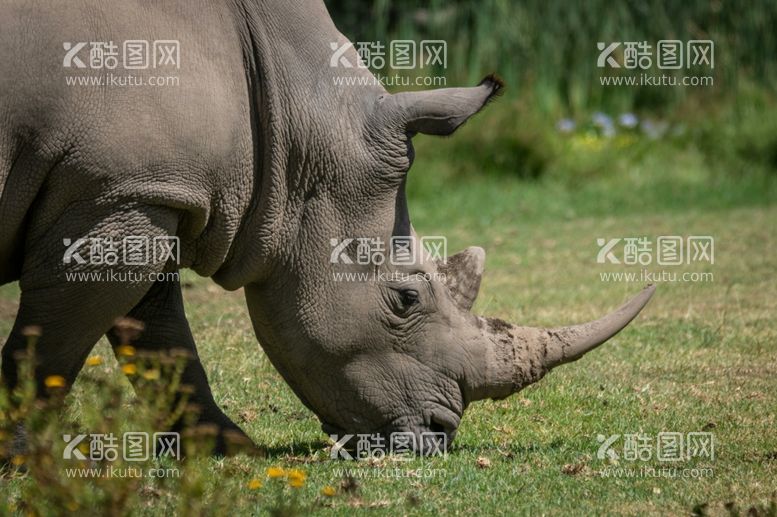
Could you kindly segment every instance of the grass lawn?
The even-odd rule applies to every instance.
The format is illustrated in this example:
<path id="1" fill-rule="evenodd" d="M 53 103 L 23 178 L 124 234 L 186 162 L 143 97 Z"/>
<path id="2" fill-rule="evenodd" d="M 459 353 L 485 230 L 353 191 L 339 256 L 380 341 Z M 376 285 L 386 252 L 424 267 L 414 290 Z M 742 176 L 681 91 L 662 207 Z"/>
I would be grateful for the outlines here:
<path id="1" fill-rule="evenodd" d="M 609 343 L 578 362 L 559 368 L 539 383 L 506 400 L 475 403 L 466 413 L 453 449 L 445 458 L 360 463 L 329 460 L 328 442 L 315 417 L 301 405 L 264 356 L 253 335 L 241 292 L 225 293 L 208 280 L 185 274 L 187 312 L 218 403 L 269 455 L 265 458 L 193 459 L 185 464 L 179 482 L 143 480 L 127 510 L 139 515 L 166 514 L 177 508 L 183 513 L 260 514 L 293 496 L 304 514 L 311 510 L 327 515 L 353 515 L 355 508 L 370 508 L 373 515 L 672 514 L 744 512 L 754 504 L 764 511 L 777 490 L 777 321 L 777 243 L 774 181 L 739 180 L 717 185 L 678 182 L 671 187 L 630 187 L 611 182 L 576 188 L 487 176 L 449 183 L 444 176 L 421 178 L 434 164 L 420 162 L 411 185 L 411 211 L 419 234 L 448 236 L 449 253 L 471 244 L 487 249 L 487 270 L 475 311 L 526 325 L 560 325 L 594 318 L 614 308 L 643 287 L 643 283 L 602 282 L 601 272 L 637 270 L 633 267 L 597 264 L 597 238 L 708 235 L 715 238 L 714 264 L 666 267 L 670 272 L 712 272 L 712 282 L 661 282 L 653 301 L 636 321 Z M 599 460 L 597 436 L 644 434 L 655 441 L 659 432 L 711 432 L 714 436 L 714 456 L 681 461 L 678 468 L 695 469 L 675 477 L 645 475 L 668 465 L 657 460 Z M 21 494 L 35 481 L 28 476 L 6 473 L 0 481 L 0 512 L 24 507 Z M 17 285 L 0 287 L 0 334 L 7 335 L 16 312 Z M 300 468 L 308 475 L 303 488 L 282 488 L 283 482 L 266 478 L 266 467 Z M 90 374 L 115 380 L 131 391 L 105 342 L 95 352 L 109 359 Z M 87 412 L 91 388 L 79 380 L 69 403 L 74 419 Z M 419 470 L 421 475 L 388 476 L 386 467 Z M 337 489 L 331 498 L 320 494 L 326 485 Z M 248 488 L 251 479 L 261 480 L 261 488 Z M 54 465 L 53 474 L 63 476 L 61 465 Z M 353 480 L 346 480 L 345 469 L 352 469 Z M 88 501 L 93 487 L 80 494 Z M 51 515 L 65 510 L 49 506 Z"/>

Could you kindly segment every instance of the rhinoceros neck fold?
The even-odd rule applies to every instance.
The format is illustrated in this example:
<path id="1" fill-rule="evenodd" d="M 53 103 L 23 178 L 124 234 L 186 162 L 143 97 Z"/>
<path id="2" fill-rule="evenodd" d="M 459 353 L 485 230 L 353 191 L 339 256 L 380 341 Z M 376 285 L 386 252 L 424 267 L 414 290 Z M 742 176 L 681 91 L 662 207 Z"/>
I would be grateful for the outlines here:
<path id="1" fill-rule="evenodd" d="M 335 28 L 322 2 L 305 2 L 234 0 L 235 25 L 241 37 L 246 78 L 246 94 L 250 99 L 250 128 L 253 144 L 253 192 L 251 202 L 242 219 L 239 232 L 223 266 L 212 278 L 226 289 L 236 289 L 250 283 L 261 283 L 271 276 L 275 269 L 286 261 L 299 237 L 307 203 L 342 178 L 331 178 L 332 171 L 321 165 L 333 162 L 332 151 L 355 137 L 367 87 L 352 91 L 336 84 L 331 78 L 341 70 L 330 67 L 332 45 L 348 41 Z M 369 71 L 359 68 L 346 73 L 371 76 Z M 351 48 L 348 56 L 355 58 L 355 50 Z"/>
<path id="2" fill-rule="evenodd" d="M 245 74 L 245 93 L 248 99 L 250 125 L 244 129 L 250 132 L 253 149 L 250 171 L 253 190 L 250 203 L 242 218 L 240 228 L 222 268 L 213 275 L 214 280 L 227 289 L 236 289 L 252 282 L 260 282 L 271 272 L 273 259 L 278 256 L 290 215 L 288 205 L 290 200 L 289 181 L 290 124 L 284 108 L 292 104 L 294 94 L 287 91 L 292 80 L 290 68 L 302 66 L 302 60 L 289 51 L 287 39 L 290 35 L 278 32 L 279 20 L 288 6 L 286 2 L 259 2 L 251 0 L 235 0 L 233 8 L 235 26 L 241 41 Z"/>

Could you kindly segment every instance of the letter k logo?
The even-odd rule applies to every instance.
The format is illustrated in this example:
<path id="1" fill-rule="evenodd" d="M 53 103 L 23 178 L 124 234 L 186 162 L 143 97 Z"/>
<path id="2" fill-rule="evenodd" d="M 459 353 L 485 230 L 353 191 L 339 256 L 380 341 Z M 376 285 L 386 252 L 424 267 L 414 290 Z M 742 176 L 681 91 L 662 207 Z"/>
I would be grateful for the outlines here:
<path id="1" fill-rule="evenodd" d="M 330 456 L 331 459 L 335 459 L 342 458 L 348 460 L 353 460 L 353 457 L 348 451 L 345 447 L 348 442 L 353 438 L 353 434 L 347 434 L 338 440 L 338 435 L 330 435 L 331 440 L 335 441 L 331 449 Z"/>
<path id="2" fill-rule="evenodd" d="M 80 50 L 84 48 L 87 44 L 86 42 L 79 42 L 74 45 L 70 42 L 63 42 L 63 48 L 67 51 L 63 61 L 63 67 L 69 68 L 74 66 L 77 68 L 87 68 L 84 63 L 77 55 Z"/>
<path id="3" fill-rule="evenodd" d="M 615 264 L 620 264 L 619 260 L 611 250 L 620 242 L 621 238 L 615 238 L 608 241 L 603 238 L 597 238 L 597 244 L 600 248 L 597 258 L 597 263 L 602 264 L 609 262 Z"/>
<path id="4" fill-rule="evenodd" d="M 605 47 L 606 44 L 603 42 L 597 42 L 597 48 L 601 51 L 598 57 L 597 63 L 597 67 L 601 68 L 605 68 L 605 63 L 613 68 L 620 68 L 620 64 L 611 55 L 616 48 L 620 45 L 620 42 L 614 42 L 609 45 Z"/>
<path id="5" fill-rule="evenodd" d="M 330 255 L 330 263 L 333 264 L 342 263 L 347 265 L 354 264 L 350 257 L 343 251 L 352 243 L 354 239 L 350 238 L 343 239 L 342 242 L 335 238 L 330 239 L 330 244 L 333 248 L 333 249 Z"/>
<path id="6" fill-rule="evenodd" d="M 344 56 L 348 49 L 352 47 L 352 42 L 347 42 L 338 46 L 338 42 L 330 42 L 330 47 L 333 52 L 333 54 L 330 59 L 330 67 L 335 68 L 341 65 L 345 68 L 353 68 L 353 64 Z"/>

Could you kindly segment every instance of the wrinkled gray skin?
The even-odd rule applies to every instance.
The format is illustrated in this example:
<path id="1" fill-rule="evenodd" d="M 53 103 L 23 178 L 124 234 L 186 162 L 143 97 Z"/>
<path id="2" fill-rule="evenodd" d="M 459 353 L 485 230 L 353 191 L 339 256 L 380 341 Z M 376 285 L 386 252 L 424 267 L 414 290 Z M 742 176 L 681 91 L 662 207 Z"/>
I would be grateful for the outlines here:
<path id="1" fill-rule="evenodd" d="M 336 87 L 333 75 L 372 77 L 364 68 L 330 68 L 331 42 L 345 42 L 320 1 L 169 1 L 152 4 L 128 1 L 29 2 L 25 0 L 2 0 L 0 16 L 0 283 L 19 280 L 22 292 L 17 320 L 3 351 L 3 379 L 15 383 L 15 352 L 24 348 L 23 327 L 38 324 L 44 331 L 38 345 L 38 381 L 56 373 L 73 382 L 92 346 L 104 334 L 117 343 L 110 329 L 116 317 L 128 315 L 145 322 L 146 330 L 134 344 L 143 350 L 186 347 L 196 354 L 177 282 L 65 282 L 65 271 L 102 271 L 103 266 L 63 264 L 63 238 L 179 235 L 182 245 L 181 267 L 187 267 L 232 291 L 243 286 L 255 332 L 269 359 L 328 432 L 445 431 L 452 439 L 467 404 L 479 399 L 505 397 L 540 379 L 551 367 L 575 359 L 621 330 L 639 311 L 653 294 L 650 287 L 614 314 L 591 324 L 552 330 L 519 327 L 470 314 L 484 268 L 484 250 L 472 247 L 440 264 L 428 261 L 411 269 L 382 267 L 383 272 L 445 272 L 446 280 L 335 282 L 329 260 L 331 238 L 371 236 L 387 242 L 392 235 L 413 235 L 403 185 L 413 159 L 413 134 L 447 135 L 482 108 L 502 87 L 497 79 L 487 78 L 476 87 L 390 95 L 379 85 Z M 85 73 L 63 68 L 63 42 L 178 39 L 181 50 L 180 86 L 131 88 L 66 86 L 64 76 Z M 196 387 L 195 399 L 202 407 L 201 421 L 240 432 L 214 403 L 202 365 L 196 360 L 190 363 L 183 379 Z M 145 267 L 113 266 L 112 270 L 147 274 L 177 269 L 177 265 L 156 263 Z M 355 63 L 353 49 L 345 56 Z"/>

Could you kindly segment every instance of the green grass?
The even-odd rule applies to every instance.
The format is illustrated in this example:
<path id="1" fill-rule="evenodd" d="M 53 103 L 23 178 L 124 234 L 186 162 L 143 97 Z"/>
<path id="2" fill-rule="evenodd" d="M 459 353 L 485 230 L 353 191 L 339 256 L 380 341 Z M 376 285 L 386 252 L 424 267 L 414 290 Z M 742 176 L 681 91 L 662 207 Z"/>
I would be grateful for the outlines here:
<path id="1" fill-rule="evenodd" d="M 669 114 L 700 91 L 686 88 L 659 88 L 648 86 L 629 88 L 602 88 L 598 80 L 601 75 L 630 75 L 630 70 L 599 69 L 595 66 L 599 53 L 597 42 L 647 42 L 654 51 L 658 41 L 669 38 L 681 40 L 708 39 L 715 42 L 714 88 L 702 93 L 706 105 L 740 94 L 743 83 L 752 82 L 772 91 L 777 68 L 774 56 L 777 40 L 771 28 L 777 21 L 775 3 L 764 0 L 747 2 L 747 10 L 734 2 L 709 2 L 705 0 L 628 2 L 614 4 L 606 0 L 572 3 L 561 0 L 479 0 L 327 0 L 326 4 L 338 28 L 353 41 L 381 41 L 387 44 L 392 40 L 445 40 L 447 44 L 446 76 L 457 85 L 473 83 L 492 71 L 499 72 L 521 97 L 532 96 L 535 109 L 558 116 L 590 112 L 598 109 L 621 111 L 647 111 Z M 707 71 L 658 69 L 655 58 L 647 73 L 682 76 Z M 427 68 L 416 72 L 428 74 Z"/>
<path id="2" fill-rule="evenodd" d="M 522 324 L 553 325 L 590 319 L 618 305 L 642 285 L 600 282 L 599 272 L 618 268 L 595 264 L 597 236 L 713 235 L 715 239 L 715 264 L 702 268 L 714 273 L 714 282 L 663 284 L 642 316 L 606 346 L 578 362 L 556 370 L 543 381 L 504 401 L 475 403 L 465 414 L 455 446 L 447 458 L 416 459 L 399 467 L 444 469 L 434 478 L 359 478 L 351 492 L 341 488 L 343 467 L 371 471 L 368 465 L 329 461 L 326 440 L 314 416 L 301 405 L 269 363 L 254 339 L 241 293 L 224 293 L 209 281 L 186 274 L 186 309 L 218 403 L 255 441 L 270 450 L 267 458 L 198 459 L 187 464 L 184 476 L 201 475 L 204 505 L 219 504 L 237 514 L 256 514 L 273 503 L 276 491 L 264 477 L 267 466 L 303 468 L 309 478 L 296 497 L 323 514 L 352 515 L 355 508 L 370 508 L 375 515 L 421 514 L 689 514 L 700 503 L 721 514 L 729 502 L 742 509 L 767 503 L 777 487 L 776 387 L 777 293 L 777 237 L 773 230 L 777 207 L 758 195 L 747 195 L 747 183 L 726 192 L 700 187 L 678 193 L 660 186 L 619 189 L 609 180 L 578 189 L 519 181 L 514 178 L 480 176 L 477 181 L 450 182 L 433 195 L 434 179 L 412 181 L 414 223 L 421 234 L 447 234 L 450 249 L 478 244 L 488 250 L 487 271 L 475 310 Z M 694 460 L 682 466 L 714 468 L 714 476 L 705 479 L 603 478 L 597 472 L 610 465 L 596 458 L 598 434 L 713 431 L 717 445 L 715 461 Z M 166 513 L 178 507 L 178 490 L 164 484 L 141 490 L 132 511 L 140 515 Z M 17 286 L 0 287 L 0 332 L 7 335 L 14 317 Z M 0 484 L 9 501 L 17 498 L 31 478 L 5 476 Z M 70 400 L 72 415 L 79 417 L 89 388 L 79 381 Z M 128 387 L 113 359 L 96 369 Z M 661 467 L 660 462 L 620 462 L 621 467 Z M 336 496 L 325 499 L 318 494 L 325 484 L 339 488 Z M 251 478 L 264 479 L 265 486 L 253 492 L 246 487 Z M 650 195 L 655 208 L 641 205 L 637 197 Z M 111 358 L 107 344 L 101 343 L 96 352 Z M 753 197 L 754 203 L 717 201 Z M 625 201 L 613 206 L 610 197 Z"/>

